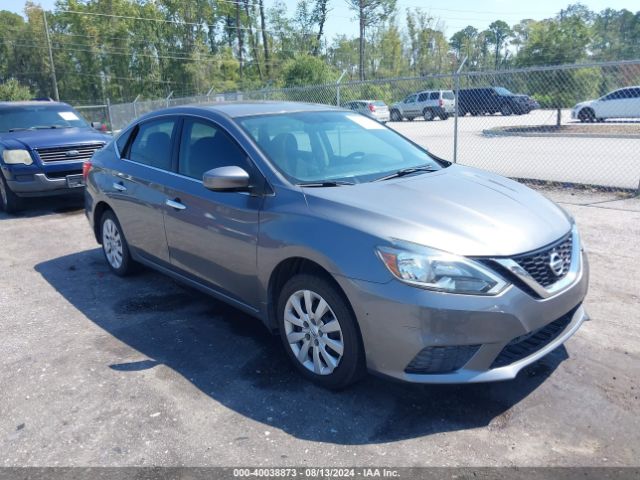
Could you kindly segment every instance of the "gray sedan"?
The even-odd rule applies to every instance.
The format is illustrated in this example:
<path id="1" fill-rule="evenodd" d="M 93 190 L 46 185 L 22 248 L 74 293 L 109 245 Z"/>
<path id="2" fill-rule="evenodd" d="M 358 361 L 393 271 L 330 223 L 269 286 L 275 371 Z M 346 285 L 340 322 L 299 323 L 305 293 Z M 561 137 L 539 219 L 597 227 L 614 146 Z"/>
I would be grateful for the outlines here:
<path id="1" fill-rule="evenodd" d="M 582 305 L 588 287 L 588 266 L 575 222 L 566 212 L 534 191 L 507 178 L 443 161 L 376 121 L 353 112 L 325 106 L 290 103 L 235 103 L 210 106 L 185 106 L 157 111 L 139 118 L 85 164 L 86 213 L 111 270 L 118 275 L 129 274 L 142 263 L 260 318 L 280 339 L 293 364 L 305 377 L 328 388 L 342 388 L 361 378 L 367 370 L 396 379 L 419 383 L 454 383 L 505 380 L 565 342 L 587 317 Z"/>

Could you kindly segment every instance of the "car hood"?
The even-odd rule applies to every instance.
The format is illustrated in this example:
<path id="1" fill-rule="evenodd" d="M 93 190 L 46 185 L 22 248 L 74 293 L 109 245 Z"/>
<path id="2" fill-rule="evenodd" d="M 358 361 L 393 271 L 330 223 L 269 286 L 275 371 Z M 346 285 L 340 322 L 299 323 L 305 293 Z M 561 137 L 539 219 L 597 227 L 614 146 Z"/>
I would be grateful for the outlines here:
<path id="1" fill-rule="evenodd" d="M 534 250 L 553 242 L 569 231 L 571 226 L 568 216 L 555 204 L 536 192 L 514 181 L 476 169 L 453 165 L 441 171 L 379 182 L 340 187 L 304 189 L 309 207 L 316 214 L 351 227 L 360 229 L 386 241 L 402 240 L 462 255 L 473 256 L 509 256 Z"/>
<path id="2" fill-rule="evenodd" d="M 110 141 L 112 137 L 98 132 L 91 128 L 62 128 L 59 129 L 25 130 L 0 134 L 0 142 L 11 148 L 23 148 L 22 146 L 33 149 L 42 148 L 89 143 L 106 142 Z M 17 145 L 18 141 L 22 145 Z"/>

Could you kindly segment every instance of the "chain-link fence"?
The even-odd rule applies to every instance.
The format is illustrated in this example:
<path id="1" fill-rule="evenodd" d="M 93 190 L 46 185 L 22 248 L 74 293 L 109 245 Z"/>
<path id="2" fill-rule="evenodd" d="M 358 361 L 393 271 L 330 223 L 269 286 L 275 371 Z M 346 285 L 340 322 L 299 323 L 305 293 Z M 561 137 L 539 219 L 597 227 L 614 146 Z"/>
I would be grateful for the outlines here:
<path id="1" fill-rule="evenodd" d="M 246 92 L 216 93 L 210 91 L 207 95 L 136 102 L 109 106 L 111 128 L 118 130 L 143 113 L 169 106 L 243 100 L 299 101 L 343 106 L 388 123 L 390 127 L 443 158 L 492 171 L 512 178 L 593 186 L 609 190 L 640 191 L 640 60 L 593 64 L 483 72 L 461 72 L 457 74 L 379 80 L 282 89 L 267 89 Z"/>

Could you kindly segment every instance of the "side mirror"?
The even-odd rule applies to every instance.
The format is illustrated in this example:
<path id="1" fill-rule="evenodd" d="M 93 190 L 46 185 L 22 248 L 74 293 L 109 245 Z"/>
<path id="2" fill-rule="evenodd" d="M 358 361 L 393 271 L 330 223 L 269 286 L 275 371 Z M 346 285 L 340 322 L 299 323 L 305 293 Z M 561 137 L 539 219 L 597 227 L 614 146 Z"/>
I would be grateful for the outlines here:
<path id="1" fill-rule="evenodd" d="M 226 166 L 224 167 L 215 168 L 205 172 L 203 176 L 203 186 L 209 190 L 214 191 L 240 191 L 249 189 L 250 179 L 249 174 L 242 168 L 235 166 Z"/>

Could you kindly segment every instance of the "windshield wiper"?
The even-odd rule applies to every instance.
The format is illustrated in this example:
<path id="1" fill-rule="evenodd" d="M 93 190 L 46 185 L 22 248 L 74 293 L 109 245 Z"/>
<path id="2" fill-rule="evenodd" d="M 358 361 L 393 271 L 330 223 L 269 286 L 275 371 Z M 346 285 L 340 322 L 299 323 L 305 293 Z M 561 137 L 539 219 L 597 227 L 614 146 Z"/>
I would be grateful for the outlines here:
<path id="1" fill-rule="evenodd" d="M 305 187 L 311 187 L 309 188 L 316 187 L 314 188 L 321 187 L 326 187 L 347 186 L 351 186 L 356 184 L 348 181 L 332 180 L 326 180 L 328 181 L 314 182 L 307 182 L 297 183 L 298 186 Z"/>
<path id="2" fill-rule="evenodd" d="M 388 175 L 373 180 L 373 182 L 377 182 L 400 177 L 404 176 L 418 172 L 433 172 L 439 170 L 432 166 L 424 165 L 425 166 L 412 167 L 401 169 L 394 172 Z"/>
<path id="3" fill-rule="evenodd" d="M 62 126 L 56 125 L 51 125 L 49 126 L 42 126 L 22 127 L 18 127 L 9 129 L 9 132 L 23 131 L 34 130 L 44 129 L 48 129 L 67 128 Z"/>

